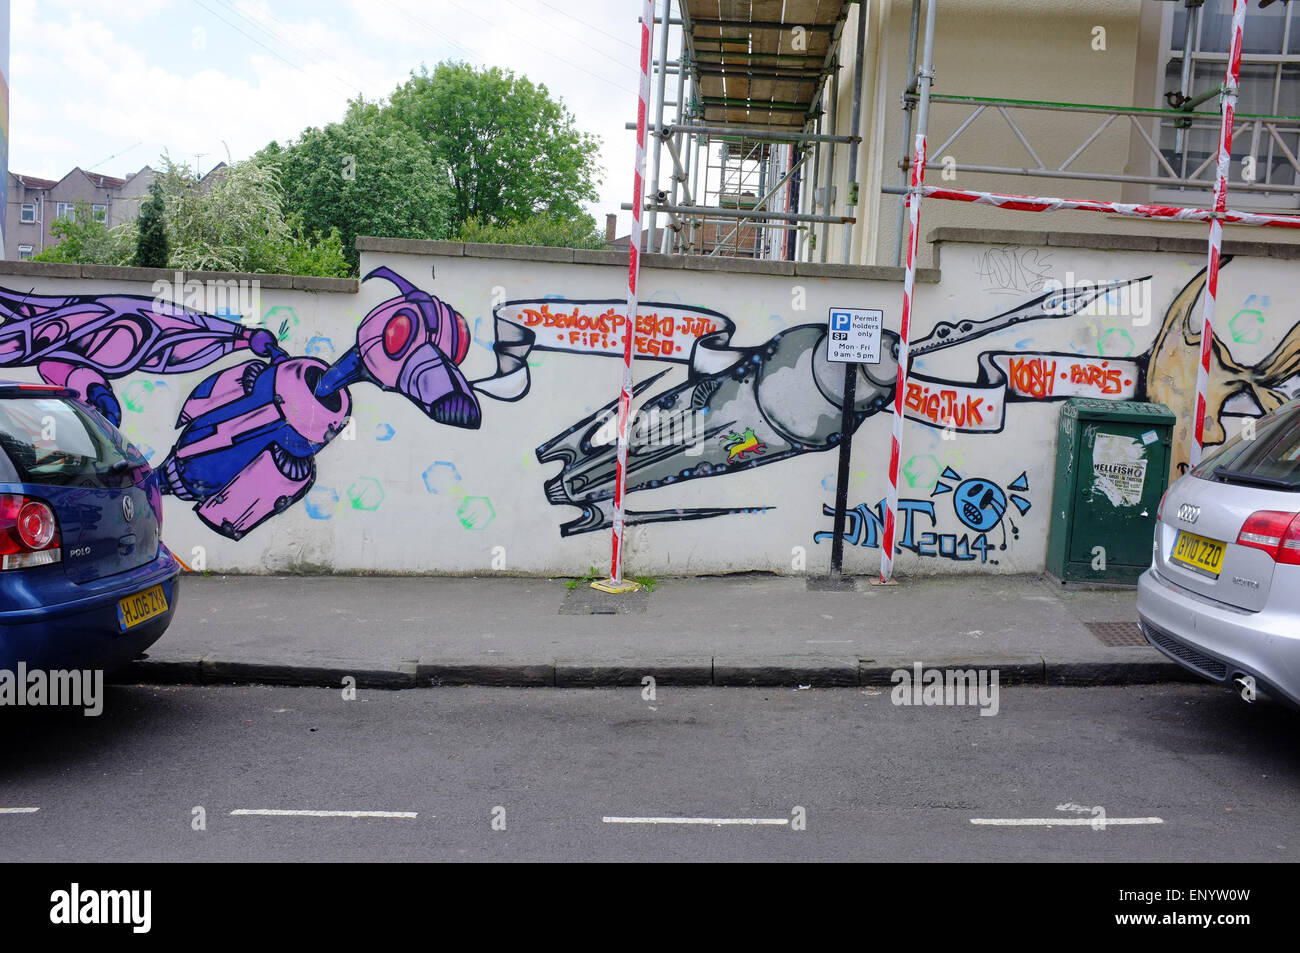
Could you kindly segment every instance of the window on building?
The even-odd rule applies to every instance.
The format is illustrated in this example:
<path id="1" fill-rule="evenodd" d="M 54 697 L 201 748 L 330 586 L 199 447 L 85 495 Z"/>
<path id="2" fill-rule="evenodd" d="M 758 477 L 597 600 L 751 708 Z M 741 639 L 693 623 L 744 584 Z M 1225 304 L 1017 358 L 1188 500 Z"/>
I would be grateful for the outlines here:
<path id="1" fill-rule="evenodd" d="M 1252 3 L 1246 16 L 1229 182 L 1238 186 L 1232 205 L 1239 207 L 1296 207 L 1300 202 L 1300 59 L 1300 9 L 1300 5 L 1276 3 L 1261 9 Z M 1168 108 L 1162 94 L 1182 91 L 1183 64 L 1187 63 L 1189 97 L 1220 88 L 1224 81 L 1231 39 L 1233 0 L 1207 0 L 1199 10 L 1190 11 L 1182 4 L 1168 4 L 1163 30 L 1161 107 Z M 1190 128 L 1179 129 L 1174 119 L 1161 120 L 1159 141 L 1162 154 L 1179 178 L 1203 181 L 1213 189 L 1220 125 L 1217 96 L 1197 107 L 1197 111 L 1213 115 L 1195 121 Z M 1160 189 L 1156 190 L 1160 200 L 1209 201 L 1202 189 Z M 1241 183 L 1274 185 L 1298 191 L 1240 191 Z M 1188 36 L 1189 14 L 1191 18 L 1190 42 Z"/>
<path id="2" fill-rule="evenodd" d="M 97 222 L 106 222 L 108 215 L 107 206 L 102 204 L 96 204 L 92 206 L 92 217 Z"/>
<path id="3" fill-rule="evenodd" d="M 36 220 L 36 205 L 33 203 L 24 203 L 21 205 L 20 220 L 23 223 L 34 223 Z"/>
<path id="4" fill-rule="evenodd" d="M 32 259 L 34 252 L 33 246 L 28 244 L 23 244 L 18 246 L 18 255 L 20 260 L 28 260 Z"/>
<path id="5" fill-rule="evenodd" d="M 60 202 L 56 204 L 56 219 L 62 219 L 75 220 L 75 205 L 71 203 Z"/>

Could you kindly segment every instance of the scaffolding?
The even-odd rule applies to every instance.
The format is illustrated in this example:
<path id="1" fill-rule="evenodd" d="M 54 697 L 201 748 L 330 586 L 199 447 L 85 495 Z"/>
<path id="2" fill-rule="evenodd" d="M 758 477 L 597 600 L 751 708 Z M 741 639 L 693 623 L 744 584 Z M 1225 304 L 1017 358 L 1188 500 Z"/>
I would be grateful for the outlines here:
<path id="1" fill-rule="evenodd" d="M 1167 108 L 1028 100 L 928 92 L 929 106 L 957 107 L 965 111 L 953 132 L 929 154 L 941 158 L 979 123 L 995 123 L 1006 136 L 1004 156 L 1022 155 L 1025 164 L 944 161 L 945 171 L 1156 187 L 1182 204 L 1198 191 L 1208 200 L 1216 186 L 1222 111 L 1197 109 L 1227 92 L 1226 81 L 1196 92 L 1192 50 L 1203 30 L 1205 0 L 1176 0 L 1183 23 L 1178 88 L 1164 92 Z M 1249 142 L 1247 155 L 1260 158 L 1238 168 L 1238 177 L 1227 182 L 1231 190 L 1267 198 L 1300 194 L 1300 117 L 1267 113 L 1235 113 L 1227 130 L 1229 147 Z M 904 127 L 897 185 L 882 187 L 882 193 L 905 197 L 909 190 L 914 116 L 921 99 L 917 60 L 922 0 L 912 0 L 909 46 L 908 84 L 903 92 Z M 1042 161 L 1048 145 L 1024 126 L 1024 117 L 1043 110 L 1094 119 L 1098 124 L 1084 135 L 1061 163 L 1052 166 Z M 1075 165 L 1109 129 L 1129 127 L 1142 155 L 1151 166 L 1149 174 L 1125 171 L 1127 154 L 1113 170 L 1085 171 Z M 900 198 L 895 225 L 895 265 L 903 265 L 905 201 Z M 1220 63 L 1225 76 L 1230 65 L 1230 51 L 1200 57 Z M 1299 13 L 1286 23 L 1288 35 L 1300 28 Z M 1053 146 L 1059 146 L 1060 127 L 1052 127 Z M 1271 7 L 1278 0 L 1260 0 L 1260 9 Z M 1242 54 L 1238 51 L 1236 62 L 1240 69 Z M 1284 38 L 1282 51 L 1290 47 Z"/>
<path id="2" fill-rule="evenodd" d="M 980 203 L 1011 210 L 1038 212 L 1062 210 L 1100 211 L 1132 217 L 1208 222 L 1207 261 L 1193 443 L 1189 456 L 1194 467 L 1202 457 L 1223 223 L 1227 222 L 1254 226 L 1300 228 L 1300 217 L 1229 211 L 1227 207 L 1228 176 L 1233 142 L 1237 134 L 1235 111 L 1239 88 L 1247 0 L 1234 0 L 1224 80 L 1217 93 L 1221 100 L 1213 186 L 1213 203 L 1210 209 L 1035 197 L 930 187 L 925 185 L 928 122 L 933 78 L 935 20 L 938 0 L 928 0 L 922 62 L 910 87 L 915 89 L 917 115 L 909 184 L 905 192 L 908 232 L 894 408 L 888 495 L 879 582 L 891 582 L 895 539 L 895 516 L 898 504 L 898 465 L 902 450 L 903 400 L 909 374 L 909 343 L 920 209 L 923 197 Z M 1214 97 L 1189 97 L 1181 106 Z M 1188 16 L 1200 3 L 1187 0 Z M 1275 0 L 1262 0 L 1261 7 L 1270 6 Z"/>
<path id="3" fill-rule="evenodd" d="M 649 193 L 643 197 L 649 236 L 660 252 L 780 260 L 811 259 L 817 246 L 825 262 L 828 228 L 842 225 L 846 238 L 855 221 L 856 181 L 841 189 L 818 184 L 830 181 L 836 146 L 849 146 L 853 171 L 860 139 L 855 128 L 847 136 L 830 133 L 838 97 L 837 73 L 845 23 L 855 0 L 663 0 L 655 19 L 658 29 L 653 88 Z M 860 110 L 863 76 L 859 60 L 853 95 L 853 115 Z M 668 59 L 671 26 L 679 27 L 678 59 Z M 664 121 L 667 107 L 676 110 L 672 121 Z M 860 22 L 859 43 L 865 36 L 865 18 Z M 667 98 L 669 85 L 675 85 L 675 101 Z"/>

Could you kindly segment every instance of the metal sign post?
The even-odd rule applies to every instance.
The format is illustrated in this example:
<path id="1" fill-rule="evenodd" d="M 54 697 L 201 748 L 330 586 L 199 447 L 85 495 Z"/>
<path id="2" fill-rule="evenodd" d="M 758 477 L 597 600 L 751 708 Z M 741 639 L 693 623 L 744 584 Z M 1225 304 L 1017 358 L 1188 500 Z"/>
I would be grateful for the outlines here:
<path id="1" fill-rule="evenodd" d="M 841 420 L 830 576 L 831 585 L 838 585 L 842 578 L 843 538 L 847 506 L 847 494 L 853 433 L 855 428 L 856 379 L 860 363 L 879 363 L 883 311 L 874 309 L 830 308 L 827 335 L 827 361 L 845 363 L 844 387 Z"/>

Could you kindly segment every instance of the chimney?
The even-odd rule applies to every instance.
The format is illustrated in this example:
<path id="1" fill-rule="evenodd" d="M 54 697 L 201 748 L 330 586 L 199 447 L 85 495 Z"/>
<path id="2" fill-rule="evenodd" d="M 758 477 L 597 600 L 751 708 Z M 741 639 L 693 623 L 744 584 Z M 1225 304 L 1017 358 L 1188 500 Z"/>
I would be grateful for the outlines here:
<path id="1" fill-rule="evenodd" d="M 606 230 L 605 234 L 607 244 L 611 245 L 615 242 L 617 229 L 617 215 L 613 213 L 608 213 L 606 217 Z"/>

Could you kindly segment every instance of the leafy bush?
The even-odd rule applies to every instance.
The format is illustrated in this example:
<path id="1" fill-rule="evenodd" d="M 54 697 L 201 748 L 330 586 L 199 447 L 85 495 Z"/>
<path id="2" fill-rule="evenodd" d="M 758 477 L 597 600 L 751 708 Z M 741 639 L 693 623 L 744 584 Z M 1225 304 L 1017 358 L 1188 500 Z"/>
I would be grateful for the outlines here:
<path id="1" fill-rule="evenodd" d="M 502 224 L 486 224 L 476 218 L 468 220 L 461 228 L 457 236 L 458 241 L 479 243 L 533 245 L 590 249 L 602 249 L 606 247 L 605 235 L 597 229 L 594 219 L 589 215 L 567 218 L 540 213 L 521 221 Z"/>

